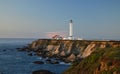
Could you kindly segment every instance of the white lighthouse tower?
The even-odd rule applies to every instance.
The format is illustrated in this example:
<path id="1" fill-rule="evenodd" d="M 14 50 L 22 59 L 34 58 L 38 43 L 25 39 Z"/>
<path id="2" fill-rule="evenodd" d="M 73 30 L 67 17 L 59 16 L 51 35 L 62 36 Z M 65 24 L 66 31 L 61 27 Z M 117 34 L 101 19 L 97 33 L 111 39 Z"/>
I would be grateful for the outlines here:
<path id="1" fill-rule="evenodd" d="M 70 20 L 69 27 L 69 39 L 72 40 L 73 38 L 73 22 L 74 21 Z"/>

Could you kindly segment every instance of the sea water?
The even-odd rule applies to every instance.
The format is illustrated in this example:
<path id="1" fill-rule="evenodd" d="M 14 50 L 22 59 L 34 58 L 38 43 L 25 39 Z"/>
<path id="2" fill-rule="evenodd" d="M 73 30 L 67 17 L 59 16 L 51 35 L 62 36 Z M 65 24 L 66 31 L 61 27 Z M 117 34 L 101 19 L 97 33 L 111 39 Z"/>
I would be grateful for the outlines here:
<path id="1" fill-rule="evenodd" d="M 38 61 L 43 60 L 38 56 L 28 56 L 28 52 L 23 51 L 25 52 L 16 51 L 18 50 L 15 48 L 21 48 L 28 45 L 30 43 L 35 40 L 37 39 L 25 39 L 21 38 L 23 39 L 19 38 L 0 38 L 0 74 L 32 74 L 33 71 L 45 69 L 46 70 L 48 70 L 57 74 L 60 74 L 69 67 L 69 65 L 64 63 L 60 64 L 62 63 L 58 64 L 35 64 L 32 62 L 36 61 Z"/>

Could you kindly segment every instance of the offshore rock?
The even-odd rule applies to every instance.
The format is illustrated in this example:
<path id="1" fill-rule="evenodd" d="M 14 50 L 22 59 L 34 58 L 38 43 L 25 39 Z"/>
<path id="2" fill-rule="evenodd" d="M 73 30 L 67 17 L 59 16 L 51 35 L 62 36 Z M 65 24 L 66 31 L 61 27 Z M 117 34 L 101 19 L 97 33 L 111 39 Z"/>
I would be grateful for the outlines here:
<path id="1" fill-rule="evenodd" d="M 32 74 L 54 74 L 54 73 L 47 70 L 36 70 L 38 71 L 33 71 Z"/>
<path id="2" fill-rule="evenodd" d="M 28 53 L 29 56 L 33 56 L 33 54 L 32 53 Z"/>
<path id="3" fill-rule="evenodd" d="M 40 61 L 36 61 L 32 63 L 39 64 L 44 64 L 44 62 Z"/>

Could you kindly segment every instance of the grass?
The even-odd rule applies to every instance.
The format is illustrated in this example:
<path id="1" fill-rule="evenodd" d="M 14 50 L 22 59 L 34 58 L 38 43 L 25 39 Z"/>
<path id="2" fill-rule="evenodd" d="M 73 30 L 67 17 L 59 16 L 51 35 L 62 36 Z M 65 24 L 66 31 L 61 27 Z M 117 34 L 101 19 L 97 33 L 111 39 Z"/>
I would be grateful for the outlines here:
<path id="1" fill-rule="evenodd" d="M 74 74 L 93 74 L 96 69 L 100 67 L 101 61 L 105 61 L 103 62 L 109 67 L 113 66 L 113 68 L 106 70 L 104 70 L 100 71 L 100 74 L 113 74 L 113 72 L 117 72 L 120 73 L 120 64 L 116 65 L 114 65 L 118 63 L 113 64 L 115 60 L 116 61 L 119 63 L 120 61 L 120 48 L 112 48 L 108 47 L 110 48 L 98 49 L 89 56 L 88 57 L 83 59 L 82 61 L 78 63 L 77 61 L 77 63 L 73 63 L 73 65 L 65 72 L 63 73 L 66 74 L 72 74 L 73 70 L 74 72 Z"/>

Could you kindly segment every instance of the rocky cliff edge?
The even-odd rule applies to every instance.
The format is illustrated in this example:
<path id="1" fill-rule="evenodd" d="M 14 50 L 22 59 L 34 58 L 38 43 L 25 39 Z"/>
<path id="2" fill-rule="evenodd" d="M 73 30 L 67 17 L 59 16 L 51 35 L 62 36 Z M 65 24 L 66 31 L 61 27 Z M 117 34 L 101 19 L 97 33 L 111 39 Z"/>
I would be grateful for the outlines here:
<path id="1" fill-rule="evenodd" d="M 78 59 L 84 58 L 88 56 L 97 49 L 101 48 L 100 49 L 108 48 L 112 47 L 113 48 L 120 47 L 120 41 L 99 41 L 83 40 L 60 40 L 44 39 L 40 39 L 35 41 L 34 41 L 26 48 L 25 49 L 25 50 L 32 51 L 36 52 L 36 54 L 41 56 L 48 57 L 54 57 L 62 60 L 68 62 L 72 62 Z"/>

